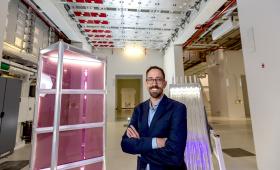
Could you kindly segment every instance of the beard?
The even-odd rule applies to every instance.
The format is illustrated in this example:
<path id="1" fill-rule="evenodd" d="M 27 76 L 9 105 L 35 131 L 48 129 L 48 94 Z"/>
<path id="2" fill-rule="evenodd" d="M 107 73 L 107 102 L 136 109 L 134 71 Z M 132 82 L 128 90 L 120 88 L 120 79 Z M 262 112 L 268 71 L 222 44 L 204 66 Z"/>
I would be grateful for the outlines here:
<path id="1" fill-rule="evenodd" d="M 163 91 L 163 89 L 157 86 L 153 86 L 149 88 L 149 92 L 150 96 L 157 99 L 158 98 L 162 95 Z M 157 91 L 153 91 L 152 89 L 157 89 Z"/>

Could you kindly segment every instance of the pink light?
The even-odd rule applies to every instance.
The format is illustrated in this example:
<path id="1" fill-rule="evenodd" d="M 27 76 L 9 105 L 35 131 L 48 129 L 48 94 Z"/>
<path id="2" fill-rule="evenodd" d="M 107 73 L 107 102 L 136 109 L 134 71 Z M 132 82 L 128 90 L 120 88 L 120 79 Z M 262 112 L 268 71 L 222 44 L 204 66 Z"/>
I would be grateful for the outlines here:
<path id="1" fill-rule="evenodd" d="M 64 56 L 63 61 L 64 64 L 77 65 L 83 65 L 95 67 L 100 67 L 102 65 L 101 61 L 91 58 L 80 58 L 68 56 Z M 53 55 L 48 59 L 52 62 L 57 63 L 58 59 L 56 55 Z"/>
<path id="2" fill-rule="evenodd" d="M 85 89 L 87 89 L 88 81 L 87 83 L 88 71 L 89 70 L 85 69 L 84 74 L 85 75 L 85 79 L 84 83 Z"/>
<path id="3" fill-rule="evenodd" d="M 88 77 L 88 70 L 86 68 L 85 73 L 85 77 Z"/>
<path id="4" fill-rule="evenodd" d="M 87 89 L 87 82 L 85 82 L 85 89 Z"/>
<path id="5" fill-rule="evenodd" d="M 85 129 L 83 129 L 82 132 L 82 138 L 81 153 L 82 159 L 86 160 L 84 159 L 86 159 L 85 152 L 86 142 L 85 144 L 86 140 Z M 83 110 L 82 120 L 83 118 L 83 123 L 85 122 L 86 118 L 86 108 L 87 96 L 85 93 L 84 97 Z M 88 81 L 87 83 L 88 79 L 87 81 L 88 76 L 87 78 L 88 74 L 88 69 L 85 69 L 84 74 L 85 78 L 84 76 L 84 84 L 85 90 L 87 89 L 87 85 Z"/>

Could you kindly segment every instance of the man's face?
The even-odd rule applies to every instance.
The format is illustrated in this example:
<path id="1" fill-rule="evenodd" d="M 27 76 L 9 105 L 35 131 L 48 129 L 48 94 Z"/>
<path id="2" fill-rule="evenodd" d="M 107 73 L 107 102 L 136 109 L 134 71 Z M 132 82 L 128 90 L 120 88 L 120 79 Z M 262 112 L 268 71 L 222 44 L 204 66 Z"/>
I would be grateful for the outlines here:
<path id="1" fill-rule="evenodd" d="M 162 74 L 160 70 L 156 69 L 152 69 L 148 72 L 146 80 L 146 85 L 151 97 L 156 99 L 160 97 L 161 97 L 162 94 L 164 89 L 165 88 L 167 83 L 164 79 Z"/>

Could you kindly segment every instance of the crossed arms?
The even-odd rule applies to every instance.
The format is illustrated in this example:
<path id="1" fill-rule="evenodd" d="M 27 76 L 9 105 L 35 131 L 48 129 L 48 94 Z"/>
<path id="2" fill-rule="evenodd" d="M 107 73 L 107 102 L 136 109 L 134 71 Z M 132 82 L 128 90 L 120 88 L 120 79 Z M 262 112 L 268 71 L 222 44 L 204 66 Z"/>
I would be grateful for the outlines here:
<path id="1" fill-rule="evenodd" d="M 140 115 L 139 110 L 135 109 L 132 117 L 130 125 L 127 130 L 123 136 L 121 144 L 123 151 L 127 153 L 134 154 L 141 154 L 141 158 L 142 157 L 152 163 L 160 165 L 176 166 L 181 164 L 183 160 L 184 151 L 186 143 L 187 130 L 186 117 L 186 107 L 183 105 L 179 105 L 172 114 L 170 124 L 170 130 L 166 138 L 152 137 L 143 137 L 139 135 L 138 128 L 138 119 Z M 156 141 L 156 147 L 153 147 L 153 140 Z"/>

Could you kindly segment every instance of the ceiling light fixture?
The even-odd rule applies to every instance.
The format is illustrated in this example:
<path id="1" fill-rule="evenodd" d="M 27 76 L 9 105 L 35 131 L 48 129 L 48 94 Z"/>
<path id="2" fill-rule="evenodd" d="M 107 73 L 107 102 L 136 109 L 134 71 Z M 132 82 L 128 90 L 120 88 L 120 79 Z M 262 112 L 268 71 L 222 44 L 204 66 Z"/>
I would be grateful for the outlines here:
<path id="1" fill-rule="evenodd" d="M 144 56 L 145 50 L 142 46 L 135 44 L 131 45 L 126 45 L 124 49 L 124 52 L 125 56 L 129 57 L 130 58 L 140 58 Z"/>

